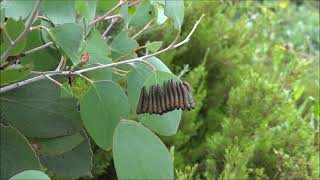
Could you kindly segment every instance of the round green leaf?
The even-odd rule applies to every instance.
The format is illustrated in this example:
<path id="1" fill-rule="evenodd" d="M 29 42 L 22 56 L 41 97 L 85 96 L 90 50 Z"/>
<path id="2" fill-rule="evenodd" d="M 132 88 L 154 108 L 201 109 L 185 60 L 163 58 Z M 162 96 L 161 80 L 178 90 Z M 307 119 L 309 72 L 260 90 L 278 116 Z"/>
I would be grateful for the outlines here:
<path id="1" fill-rule="evenodd" d="M 134 121 L 121 120 L 115 131 L 114 135 L 113 148 L 113 154 L 114 162 L 118 178 L 121 179 L 173 179 L 173 164 L 171 159 L 170 154 L 165 146 L 159 138 L 151 131 L 147 128 L 140 124 Z"/>
<path id="2" fill-rule="evenodd" d="M 26 180 L 30 179 L 31 180 L 31 179 L 36 180 L 50 180 L 50 178 L 44 173 L 40 171 L 34 170 L 27 170 L 15 175 L 8 180 Z"/>
<path id="3" fill-rule="evenodd" d="M 93 29 L 90 34 L 86 41 L 86 45 L 83 51 L 82 50 L 82 54 L 86 54 L 87 52 L 90 57 L 90 61 L 89 59 L 88 65 L 96 64 L 97 63 L 104 64 L 108 64 L 112 62 L 112 61 L 108 56 L 109 48 L 106 42 L 102 37 L 98 30 L 94 29 Z M 87 72 L 86 75 L 87 76 L 96 81 L 103 80 L 111 80 L 112 78 L 112 68 L 102 68 L 104 69 L 100 69 L 93 71 Z"/>
<path id="4" fill-rule="evenodd" d="M 138 27 L 143 26 L 149 22 L 154 16 L 155 14 L 153 6 L 149 3 L 151 2 L 147 0 L 145 1 L 144 1 L 138 5 L 136 12 L 131 18 L 130 16 L 129 25 L 130 26 L 136 26 Z"/>
<path id="5" fill-rule="evenodd" d="M 46 0 L 42 2 L 41 7 L 41 13 L 42 15 L 47 17 L 55 24 L 74 23 L 76 19 L 75 5 L 75 1 L 73 0 L 66 0 L 62 1 L 54 0 Z"/>
<path id="6" fill-rule="evenodd" d="M 0 125 L 1 134 L 0 139 L 0 143 L 1 147 L 0 150 L 1 168 L 0 179 L 7 179 L 18 173 L 19 173 L 25 170 L 34 169 L 40 169 L 40 164 L 38 158 L 25 137 L 19 132 L 15 129 L 9 126 Z"/>
<path id="7" fill-rule="evenodd" d="M 77 112 L 77 103 L 75 99 L 71 98 L 60 98 L 60 88 L 52 82 L 47 80 L 43 80 L 20 87 L 8 92 L 2 93 L 0 98 L 2 117 L 9 123 L 15 127 L 27 137 L 47 138 L 74 134 L 79 131 L 81 124 L 81 118 L 79 112 Z"/>
<path id="8" fill-rule="evenodd" d="M 82 176 L 90 176 L 91 174 L 92 162 L 92 158 L 93 154 L 91 148 L 88 138 L 84 132 L 81 132 L 82 135 L 85 140 L 77 146 L 70 151 L 64 153 L 56 156 L 40 156 L 42 164 L 46 166 L 49 170 L 60 176 L 62 176 L 72 178 L 78 178 Z"/>
<path id="9" fill-rule="evenodd" d="M 80 110 L 84 125 L 92 138 L 93 138 L 97 145 L 106 150 L 111 149 L 112 143 L 112 137 L 115 129 L 120 119 L 128 117 L 129 111 L 128 99 L 123 89 L 116 83 L 112 81 L 98 81 L 93 84 L 91 89 L 84 95 L 80 102 Z"/>
<path id="10" fill-rule="evenodd" d="M 155 114 L 151 115 L 147 114 L 142 114 L 138 115 L 138 119 L 140 119 L 142 123 L 151 129 L 160 134 L 166 136 L 170 136 L 176 134 L 181 118 L 182 111 L 180 110 L 175 110 L 159 115 Z M 156 71 L 144 84 L 143 86 L 146 86 L 148 92 L 149 86 L 157 84 L 162 85 L 164 81 L 172 79 L 179 81 L 179 79 L 175 76 L 166 72 L 158 71 Z"/>
<path id="11" fill-rule="evenodd" d="M 132 52 L 135 48 L 139 47 L 139 45 L 136 41 L 131 38 L 128 37 L 128 32 L 124 32 L 124 31 L 115 36 L 110 46 L 111 48 L 111 55 L 112 59 L 116 59 L 128 54 L 128 53 Z"/>
<path id="12" fill-rule="evenodd" d="M 48 156 L 57 155 L 70 151 L 84 141 L 84 139 L 81 135 L 80 133 L 78 133 L 68 136 L 63 136 L 54 138 L 42 139 L 36 139 L 34 140 L 36 144 L 40 147 L 37 153 L 38 154 L 44 156 Z"/>
<path id="13" fill-rule="evenodd" d="M 83 31 L 81 26 L 77 24 L 71 23 L 66 23 L 68 24 L 63 24 L 59 26 L 57 26 L 49 30 L 49 33 L 51 37 L 55 43 L 60 49 L 61 50 L 66 53 L 66 54 L 74 64 L 77 64 L 80 60 L 79 48 L 81 43 L 83 40 Z"/>
<path id="14" fill-rule="evenodd" d="M 180 31 L 183 21 L 184 17 L 184 1 L 182 0 L 165 0 L 165 10 L 164 12 L 166 16 L 170 18 L 174 21 L 174 25 L 175 29 L 179 30 Z"/>

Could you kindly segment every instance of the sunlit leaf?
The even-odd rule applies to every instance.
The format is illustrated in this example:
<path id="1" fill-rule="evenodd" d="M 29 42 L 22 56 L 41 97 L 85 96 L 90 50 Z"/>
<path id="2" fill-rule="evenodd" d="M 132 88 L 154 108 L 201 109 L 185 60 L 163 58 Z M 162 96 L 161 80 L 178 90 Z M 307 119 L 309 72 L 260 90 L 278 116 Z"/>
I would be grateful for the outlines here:
<path id="1" fill-rule="evenodd" d="M 156 135 L 151 131 L 147 128 L 137 122 L 125 120 L 121 120 L 115 131 L 114 135 L 113 150 L 113 154 L 116 171 L 119 179 L 173 179 L 173 163 L 170 155 L 166 147 Z"/>
<path id="2" fill-rule="evenodd" d="M 98 81 L 93 84 L 91 89 L 83 97 L 80 102 L 80 110 L 84 125 L 90 135 L 96 143 L 97 145 L 106 150 L 111 149 L 112 145 L 112 138 L 114 130 L 120 119 L 128 117 L 129 111 L 128 99 L 123 89 L 117 84 L 112 81 Z"/>
<path id="3" fill-rule="evenodd" d="M 174 21 L 174 25 L 175 29 L 179 30 L 180 31 L 184 17 L 184 1 L 182 0 L 165 0 L 165 12 L 164 12 L 166 16 L 170 18 Z"/>
<path id="4" fill-rule="evenodd" d="M 50 178 L 44 173 L 40 171 L 34 170 L 28 170 L 24 171 L 20 173 L 15 175 L 8 180 L 27 180 L 31 179 L 36 180 L 50 180 Z"/>
<path id="5" fill-rule="evenodd" d="M 72 23 L 69 23 L 58 26 L 57 26 L 49 30 L 49 32 L 53 40 L 63 52 L 65 52 L 70 59 L 74 64 L 77 64 L 80 60 L 79 48 L 81 43 L 83 40 L 83 34 L 82 27 L 79 25 Z"/>

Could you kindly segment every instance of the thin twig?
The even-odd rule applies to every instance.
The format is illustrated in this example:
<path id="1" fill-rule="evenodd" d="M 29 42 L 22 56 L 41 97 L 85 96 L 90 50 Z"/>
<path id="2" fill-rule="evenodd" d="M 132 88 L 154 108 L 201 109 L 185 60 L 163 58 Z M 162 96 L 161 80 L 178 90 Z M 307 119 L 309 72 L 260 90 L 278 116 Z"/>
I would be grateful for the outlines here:
<path id="1" fill-rule="evenodd" d="M 104 18 L 105 18 L 115 10 L 119 7 L 127 2 L 127 0 L 126 0 L 122 2 L 121 2 L 114 7 L 102 16 L 101 16 L 98 18 L 89 23 L 89 26 L 91 26 L 102 20 L 104 20 Z"/>
<path id="2" fill-rule="evenodd" d="M 47 27 L 40 25 L 33 27 L 30 28 L 30 31 L 37 30 L 37 29 L 41 30 L 42 29 L 48 32 L 49 30 Z"/>
<path id="3" fill-rule="evenodd" d="M 39 19 L 44 20 L 48 22 L 50 22 L 50 19 L 44 16 L 39 16 L 38 14 L 37 19 Z"/>
<path id="4" fill-rule="evenodd" d="M 115 14 L 117 15 L 108 16 L 104 18 L 104 20 L 113 19 L 113 18 L 120 17 L 120 14 Z"/>
<path id="5" fill-rule="evenodd" d="M 201 21 L 204 16 L 204 15 L 203 13 L 198 21 L 197 20 L 193 28 L 186 38 L 182 41 L 179 43 L 174 45 L 174 48 L 176 48 L 186 43 L 190 40 L 190 38 L 195 31 L 197 27 Z"/>
<path id="6" fill-rule="evenodd" d="M 149 28 L 149 27 L 153 21 L 154 20 L 150 20 L 143 28 L 144 29 L 141 29 L 138 33 L 133 36 L 132 35 L 132 39 L 134 39 L 139 36 L 142 32 Z"/>
<path id="7" fill-rule="evenodd" d="M 54 70 L 56 71 L 60 71 L 65 63 L 65 60 L 63 56 L 62 55 L 59 63 L 56 69 Z"/>
<path id="8" fill-rule="evenodd" d="M 30 28 L 35 18 L 38 13 L 41 1 L 42 0 L 36 0 L 36 2 L 32 13 L 29 20 L 26 25 L 25 29 L 24 30 L 13 42 L 1 55 L 1 56 L 0 60 L 1 64 L 6 60 L 9 55 L 9 53 L 12 49 L 16 47 L 16 46 L 27 34 L 30 30 Z"/>
<path id="9" fill-rule="evenodd" d="M 48 75 L 44 75 L 46 78 L 50 80 L 56 84 L 60 87 L 64 86 L 59 82 L 52 78 Z"/>
<path id="10" fill-rule="evenodd" d="M 7 31 L 5 27 L 3 29 L 5 36 L 6 36 L 10 43 L 11 46 L 12 44 L 13 46 L 14 42 Z"/>
<path id="11" fill-rule="evenodd" d="M 138 62 L 144 63 L 149 66 L 150 66 L 150 68 L 154 69 L 154 66 L 150 63 L 144 60 L 146 58 L 155 56 L 171 49 L 173 49 L 182 45 L 188 42 L 190 37 L 193 33 L 197 27 L 203 16 L 204 15 L 202 15 L 193 28 L 189 34 L 184 40 L 177 44 L 174 43 L 178 40 L 178 36 L 176 36 L 176 37 L 172 43 L 167 47 L 166 48 L 154 53 L 140 57 L 123 61 L 100 65 L 99 66 L 91 67 L 79 70 L 74 72 L 66 71 L 57 71 L 43 72 L 43 74 L 29 79 L 25 80 L 0 88 L 0 93 L 2 93 L 30 83 L 41 80 L 46 78 L 45 74 L 46 75 L 50 76 L 59 75 L 78 75 L 82 73 L 99 69 L 108 67 L 112 67 L 124 64 L 130 64 Z"/>
<path id="12" fill-rule="evenodd" d="M 54 44 L 53 42 L 48 42 L 50 43 L 47 43 L 38 47 L 32 49 L 24 52 L 23 55 L 28 55 L 36 52 L 37 51 L 44 49 Z"/>
<path id="13" fill-rule="evenodd" d="M 117 19 L 117 16 L 115 19 L 114 17 L 111 21 L 111 22 L 105 31 L 103 32 L 102 37 L 105 37 L 114 25 L 116 23 Z"/>
<path id="14" fill-rule="evenodd" d="M 78 77 L 79 76 L 85 80 L 92 84 L 94 83 L 94 81 L 85 76 L 80 73 L 77 73 Z"/>

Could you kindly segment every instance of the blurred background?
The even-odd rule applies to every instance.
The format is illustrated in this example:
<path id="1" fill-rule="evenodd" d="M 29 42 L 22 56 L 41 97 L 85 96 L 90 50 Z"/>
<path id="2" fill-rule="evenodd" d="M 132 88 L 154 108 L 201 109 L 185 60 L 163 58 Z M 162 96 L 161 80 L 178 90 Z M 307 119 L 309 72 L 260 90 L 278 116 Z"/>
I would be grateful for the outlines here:
<path id="1" fill-rule="evenodd" d="M 170 137 L 161 137 L 169 149 L 173 157 L 176 170 L 176 179 L 294 179 L 319 179 L 319 89 L 319 50 L 320 46 L 319 19 L 319 1 L 305 0 L 249 0 L 245 1 L 235 0 L 231 1 L 221 0 L 196 1 L 186 0 L 185 4 L 186 8 L 182 37 L 186 36 L 192 28 L 196 20 L 204 13 L 205 17 L 192 37 L 190 42 L 180 48 L 159 56 L 174 72 L 193 86 L 193 93 L 197 106 L 195 110 L 184 113 L 177 135 Z M 93 175 L 95 179 L 116 178 L 115 171 L 112 162 L 111 152 L 106 152 L 96 147 L 94 150 Z M 151 30 L 139 40 L 164 40 L 169 44 L 176 34 L 172 30 L 172 24 L 168 23 L 156 29 Z"/>

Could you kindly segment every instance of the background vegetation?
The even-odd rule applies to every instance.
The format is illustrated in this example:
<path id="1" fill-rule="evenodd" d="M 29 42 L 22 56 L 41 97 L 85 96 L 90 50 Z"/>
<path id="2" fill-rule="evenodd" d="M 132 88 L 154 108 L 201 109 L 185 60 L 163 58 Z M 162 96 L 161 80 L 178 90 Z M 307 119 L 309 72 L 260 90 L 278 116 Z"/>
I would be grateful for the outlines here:
<path id="1" fill-rule="evenodd" d="M 167 147 L 171 147 L 171 151 L 174 161 L 177 179 L 273 179 L 319 179 L 319 49 L 320 45 L 319 24 L 319 1 L 249 1 L 185 1 L 186 8 L 185 23 L 182 27 L 185 36 L 192 27 L 194 22 L 202 13 L 206 14 L 205 19 L 189 43 L 178 50 L 161 55 L 160 58 L 177 74 L 182 74 L 182 78 L 192 84 L 197 105 L 196 110 L 183 113 L 182 123 L 176 135 L 170 138 L 164 137 Z M 145 34 L 139 41 L 152 37 L 156 40 L 167 38 L 168 44 L 173 37 L 172 32 L 167 28 L 170 24 Z M 112 173 L 112 167 L 102 162 L 100 157 L 95 161 L 99 167 L 105 166 L 106 172 L 102 171 L 96 175 Z"/>
<path id="2" fill-rule="evenodd" d="M 319 57 L 320 39 L 319 0 L 278 0 L 231 0 L 227 1 L 209 0 L 207 1 L 185 1 L 184 23 L 181 28 L 182 37 L 186 37 L 203 12 L 206 15 L 190 40 L 186 45 L 158 56 L 169 68 L 177 76 L 192 85 L 194 98 L 196 102 L 196 109 L 183 113 L 177 134 L 169 137 L 159 135 L 168 149 L 174 162 L 176 180 L 207 179 L 320 179 L 320 141 L 320 104 L 320 62 Z M 12 129 L 7 133 L 23 144 L 32 144 L 33 148 L 23 146 L 32 162 L 41 160 L 45 168 L 40 169 L 54 179 L 68 179 L 72 177 L 80 179 L 118 179 L 114 163 L 115 159 L 110 144 L 104 144 L 104 136 L 87 136 L 81 125 L 75 129 L 71 129 L 76 122 L 71 122 L 69 126 L 74 135 L 60 127 L 53 127 L 52 131 L 30 131 L 25 131 L 23 135 Z M 136 38 L 138 43 L 128 36 L 136 33 L 151 19 L 144 13 L 137 22 L 129 18 L 136 16 L 135 11 L 129 8 L 116 13 L 127 13 L 123 21 L 116 22 L 105 42 L 99 33 L 106 29 L 108 23 L 100 23 L 86 41 L 89 48 L 83 49 L 100 57 L 107 56 L 108 63 L 117 61 L 138 47 L 154 41 L 164 41 L 161 47 L 166 47 L 175 37 L 174 21 L 170 20 L 158 27 L 151 28 Z M 60 63 L 55 60 L 66 53 L 71 60 L 69 67 L 74 61 L 62 46 L 63 52 L 56 48 L 51 48 L 51 52 L 44 51 L 39 54 L 49 58 L 47 64 L 33 59 L 36 55 L 21 57 L 23 66 L 29 74 L 32 70 L 53 70 Z M 35 94 L 42 97 L 51 97 L 49 106 L 55 108 L 60 104 L 70 104 L 69 119 L 81 119 L 79 113 L 74 111 L 79 107 L 75 100 L 61 99 L 65 94 L 45 93 L 35 86 L 23 91 L 22 97 Z M 126 92 L 130 92 L 128 77 L 107 69 L 108 79 L 118 83 Z M 1 126 L 7 124 L 9 119 L 23 119 L 23 114 L 15 114 L 15 106 L 7 106 L 1 114 Z M 71 18 L 86 27 L 85 20 L 78 17 L 95 19 L 89 12 L 86 17 L 81 13 L 95 10 L 89 10 L 78 4 L 77 17 L 52 19 L 56 21 L 66 21 Z M 88 89 L 88 83 L 78 77 L 71 91 L 79 100 Z M 38 46 L 40 30 L 28 34 L 28 38 L 34 41 L 23 42 L 27 50 Z M 103 0 L 98 0 L 96 11 L 99 16 L 116 4 L 106 5 Z M 58 40 L 64 41 L 66 36 L 58 36 L 60 31 L 41 21 L 41 25 L 57 30 L 52 32 Z M 119 73 L 144 68 L 137 66 L 133 70 L 121 65 Z M 16 129 L 32 128 L 18 121 Z M 99 73 L 88 74 L 86 76 L 99 81 Z M 41 86 L 53 90 L 60 88 L 48 83 Z M 137 119 L 137 115 L 131 112 L 124 112 L 131 119 Z M 149 3 L 145 3 L 137 13 L 149 9 Z M 134 57 L 144 55 L 142 50 L 131 54 Z M 69 139 L 55 139 L 63 133 Z M 67 80 L 56 79 L 67 87 Z M 65 167 L 72 166 L 76 167 L 71 172 Z M 104 47 L 96 51 L 96 43 Z M 141 146 L 135 148 L 149 148 L 139 141 Z M 122 33 L 124 26 L 132 27 Z M 33 167 L 40 170 L 38 161 Z M 135 166 L 123 173 L 134 171 Z M 122 137 L 123 141 L 134 136 Z M 29 62 L 33 62 L 33 67 L 28 67 Z M 46 135 L 37 138 L 34 134 Z M 9 93 L 8 98 L 16 98 Z M 13 157 L 15 152 L 8 151 Z M 90 2 L 87 8 L 93 8 Z M 1 43 L 5 36 L 1 34 Z M 40 150 L 37 144 L 45 148 Z M 46 42 L 51 39 L 40 39 Z M 80 36 L 88 35 L 80 32 Z M 139 150 L 141 157 L 145 157 Z"/>

